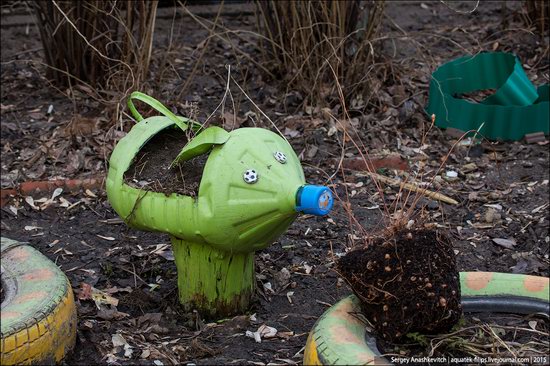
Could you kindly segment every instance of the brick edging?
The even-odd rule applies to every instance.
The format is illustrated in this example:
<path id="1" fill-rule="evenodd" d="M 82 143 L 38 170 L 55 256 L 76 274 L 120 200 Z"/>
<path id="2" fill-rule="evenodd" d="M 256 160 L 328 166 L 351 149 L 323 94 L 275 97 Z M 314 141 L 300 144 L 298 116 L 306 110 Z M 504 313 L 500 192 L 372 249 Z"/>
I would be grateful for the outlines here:
<path id="1" fill-rule="evenodd" d="M 5 206 L 11 197 L 19 195 L 24 196 L 31 196 L 37 193 L 51 193 L 57 188 L 63 188 L 64 191 L 69 192 L 75 192 L 81 189 L 95 189 L 104 187 L 105 181 L 105 176 L 99 176 L 94 178 L 76 179 L 62 179 L 46 181 L 29 181 L 23 182 L 13 188 L 0 189 L 0 207 Z"/>

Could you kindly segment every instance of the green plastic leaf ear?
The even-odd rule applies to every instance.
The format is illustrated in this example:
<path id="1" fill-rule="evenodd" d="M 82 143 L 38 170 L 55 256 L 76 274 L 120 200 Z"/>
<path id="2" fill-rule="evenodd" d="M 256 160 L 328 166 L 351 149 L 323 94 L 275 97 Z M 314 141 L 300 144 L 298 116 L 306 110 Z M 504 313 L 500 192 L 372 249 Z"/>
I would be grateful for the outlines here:
<path id="1" fill-rule="evenodd" d="M 173 166 L 184 161 L 190 160 L 192 158 L 203 154 L 209 151 L 213 145 L 218 145 L 223 144 L 230 138 L 230 134 L 222 128 L 213 126 L 204 130 L 189 142 L 180 152 L 170 166 Z"/>
<path id="2" fill-rule="evenodd" d="M 179 117 L 174 114 L 160 102 L 154 98 L 138 91 L 134 91 L 130 96 L 127 103 L 130 111 L 136 120 L 139 122 L 143 120 L 143 116 L 139 113 L 133 103 L 132 99 L 135 99 L 145 103 L 171 120 L 183 131 L 187 130 L 189 123 L 197 124 L 197 122 L 190 121 L 188 118 Z"/>

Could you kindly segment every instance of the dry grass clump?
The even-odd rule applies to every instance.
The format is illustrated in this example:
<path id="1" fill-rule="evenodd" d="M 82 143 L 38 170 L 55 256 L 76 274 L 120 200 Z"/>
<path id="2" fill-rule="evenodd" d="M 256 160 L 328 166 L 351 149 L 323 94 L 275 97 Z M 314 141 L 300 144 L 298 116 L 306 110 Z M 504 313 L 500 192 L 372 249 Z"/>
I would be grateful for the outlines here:
<path id="1" fill-rule="evenodd" d="M 548 36 L 548 31 L 550 28 L 549 22 L 550 14 L 550 6 L 548 0 L 524 0 L 525 19 L 526 23 L 535 27 L 541 37 Z"/>
<path id="2" fill-rule="evenodd" d="M 299 91 L 312 102 L 323 103 L 333 99 L 337 101 L 338 95 L 334 80 L 335 73 L 347 100 L 357 95 L 369 93 L 369 76 L 374 66 L 376 53 L 373 42 L 384 12 L 384 1 L 362 2 L 358 0 L 348 1 L 280 1 L 268 0 L 258 2 L 259 23 L 263 34 L 262 47 L 265 59 L 273 71 L 287 81 L 288 87 Z"/>
<path id="3" fill-rule="evenodd" d="M 152 48 L 155 19 L 158 1 L 137 0 L 133 1 L 99 0 L 67 1 L 35 1 L 31 3 L 34 9 L 43 45 L 48 76 L 61 86 L 67 86 L 84 83 L 94 88 L 122 93 L 120 97 L 124 98 L 128 90 L 138 87 L 145 78 L 148 71 Z"/>

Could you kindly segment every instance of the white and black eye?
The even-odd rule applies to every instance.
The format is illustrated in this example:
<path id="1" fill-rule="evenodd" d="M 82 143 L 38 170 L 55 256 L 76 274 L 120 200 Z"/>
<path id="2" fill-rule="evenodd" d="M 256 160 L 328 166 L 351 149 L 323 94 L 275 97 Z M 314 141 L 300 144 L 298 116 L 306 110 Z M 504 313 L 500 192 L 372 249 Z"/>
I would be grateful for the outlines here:
<path id="1" fill-rule="evenodd" d="M 249 184 L 253 184 L 253 183 L 257 182 L 258 178 L 258 173 L 253 169 L 249 169 L 244 172 L 243 177 L 244 181 Z"/>
<path id="2" fill-rule="evenodd" d="M 275 158 L 279 163 L 284 164 L 286 163 L 287 159 L 286 155 L 283 153 L 279 151 L 278 151 L 273 154 Z"/>

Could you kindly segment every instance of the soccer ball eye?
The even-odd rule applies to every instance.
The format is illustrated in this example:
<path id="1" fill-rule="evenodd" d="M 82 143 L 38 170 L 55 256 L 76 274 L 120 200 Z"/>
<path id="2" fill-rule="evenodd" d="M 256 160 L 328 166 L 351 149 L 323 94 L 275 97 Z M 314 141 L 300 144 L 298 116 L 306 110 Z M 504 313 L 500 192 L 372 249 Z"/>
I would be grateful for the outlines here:
<path id="1" fill-rule="evenodd" d="M 251 184 L 256 183 L 258 179 L 258 175 L 256 171 L 253 169 L 249 169 L 245 171 L 243 175 L 243 178 L 246 183 Z"/>
<path id="2" fill-rule="evenodd" d="M 283 153 L 279 151 L 278 151 L 273 154 L 275 158 L 279 163 L 284 164 L 286 163 L 287 159 L 286 155 Z"/>

